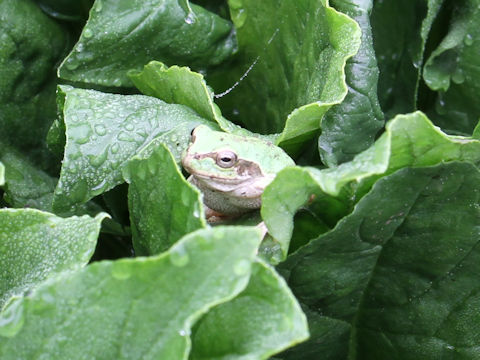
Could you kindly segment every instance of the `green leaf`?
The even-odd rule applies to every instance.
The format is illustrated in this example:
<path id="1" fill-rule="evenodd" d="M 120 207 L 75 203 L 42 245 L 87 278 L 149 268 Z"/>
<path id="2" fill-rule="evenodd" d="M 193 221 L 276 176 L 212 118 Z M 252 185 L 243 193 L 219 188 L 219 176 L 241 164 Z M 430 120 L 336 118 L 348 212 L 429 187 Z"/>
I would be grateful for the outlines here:
<path id="1" fill-rule="evenodd" d="M 480 76 L 480 61 L 478 55 L 480 51 L 480 9 L 476 0 L 468 0 L 460 6 L 456 5 L 453 18 L 448 33 L 438 47 L 433 52 L 425 65 L 424 78 L 427 85 L 432 89 L 438 91 L 435 105 L 434 118 L 436 123 L 445 129 L 467 134 L 471 134 L 479 120 L 480 108 L 477 99 L 480 88 L 479 82 Z"/>
<path id="2" fill-rule="evenodd" d="M 422 0 L 413 2 L 403 1 L 378 1 L 374 3 L 371 19 L 375 50 L 378 61 L 380 73 L 378 87 L 378 94 L 381 105 L 388 119 L 400 113 L 407 113 L 417 109 L 419 85 L 424 58 L 426 42 L 431 35 L 430 31 L 444 0 Z"/>
<path id="3" fill-rule="evenodd" d="M 185 359 L 190 349 L 190 329 L 195 320 L 213 306 L 231 299 L 247 286 L 257 248 L 261 240 L 259 231 L 249 227 L 218 227 L 214 229 L 202 229 L 186 236 L 166 253 L 155 257 L 106 261 L 95 263 L 79 271 L 51 280 L 35 290 L 31 295 L 5 309 L 0 320 L 0 333 L 7 337 L 0 337 L 0 358 L 5 359 L 31 358 L 42 355 L 49 358 L 72 359 L 101 357 L 105 359 Z"/>
<path id="4" fill-rule="evenodd" d="M 53 206 L 56 211 L 66 210 L 83 203 L 123 182 L 121 170 L 131 157 L 141 152 L 146 157 L 160 143 L 165 143 L 178 162 L 182 152 L 188 144 L 191 130 L 200 124 L 212 124 L 196 115 L 193 111 L 184 106 L 167 104 L 160 100 L 150 97 L 138 95 L 120 95 L 108 94 L 92 90 L 77 89 L 61 85 L 59 89 L 64 95 L 63 119 L 66 131 L 66 143 L 60 178 L 54 195 Z"/>
<path id="5" fill-rule="evenodd" d="M 16 151 L 12 147 L 5 145 L 0 142 L 0 159 L 3 163 L 5 168 L 5 192 L 4 196 L 6 201 L 10 206 L 18 208 L 25 207 L 33 208 L 46 211 L 52 211 L 52 203 L 53 193 L 57 182 L 56 178 L 52 177 L 29 162 L 27 157 Z"/>
<path id="6" fill-rule="evenodd" d="M 160 62 L 153 61 L 146 65 L 141 72 L 130 72 L 129 77 L 135 85 L 143 94 L 156 97 L 168 103 L 185 105 L 191 108 L 202 117 L 216 122 L 221 129 L 225 132 L 248 136 L 252 136 L 264 138 L 274 142 L 275 136 L 267 136 L 253 133 L 223 118 L 220 110 L 214 102 L 214 95 L 211 89 L 206 83 L 202 74 L 191 71 L 188 67 L 183 67 L 173 66 L 169 68 Z"/>
<path id="7" fill-rule="evenodd" d="M 1 161 L 0 163 L 0 186 L 3 186 L 5 183 L 5 167 Z"/>
<path id="8" fill-rule="evenodd" d="M 266 188 L 262 198 L 262 216 L 271 234 L 281 245 L 285 256 L 293 229 L 293 217 L 298 209 L 304 205 L 313 197 L 315 202 L 319 202 L 319 216 L 332 226 L 342 217 L 346 215 L 362 195 L 366 193 L 377 179 L 405 167 L 412 166 L 416 167 L 433 165 L 444 162 L 458 160 L 476 162 L 480 162 L 480 141 L 464 137 L 448 136 L 432 125 L 426 116 L 418 111 L 408 115 L 400 115 L 387 123 L 385 132 L 372 147 L 356 156 L 351 162 L 345 163 L 335 168 L 320 170 L 308 167 L 291 167 L 280 172 L 272 183 Z"/>
<path id="9" fill-rule="evenodd" d="M 0 222 L 2 231 L 0 233 L 0 261 L 2 268 L 0 275 L 0 308 L 4 305 L 6 300 L 13 295 L 20 294 L 32 288 L 48 277 L 66 270 L 76 270 L 86 265 L 95 250 L 101 222 L 108 215 L 104 213 L 98 214 L 94 219 L 88 216 L 61 218 L 49 213 L 31 209 L 0 209 Z"/>
<path id="10" fill-rule="evenodd" d="M 478 357 L 478 310 L 480 282 L 477 277 L 480 261 L 478 230 L 480 223 L 479 209 L 480 173 L 471 163 L 450 163 L 428 168 L 403 169 L 378 181 L 369 193 L 357 205 L 353 213 L 341 220 L 334 230 L 317 238 L 290 256 L 282 266 L 289 285 L 297 298 L 307 310 L 307 314 L 314 324 L 311 341 L 296 349 L 296 353 L 309 354 L 301 359 L 336 358 L 421 359 L 437 359 L 451 356 L 469 359 Z M 284 359 L 297 359 L 294 355 Z"/>
<path id="11" fill-rule="evenodd" d="M 248 73 L 235 89 L 218 100 L 224 114 L 233 121 L 241 121 L 250 130 L 265 133 L 284 131 L 279 141 L 282 146 L 295 149 L 319 130 L 321 118 L 331 105 L 342 101 L 347 91 L 344 79 L 345 75 L 343 70 L 346 59 L 357 52 L 360 42 L 360 30 L 357 24 L 346 16 L 325 5 L 324 1 L 305 0 L 297 1 L 281 1 L 277 0 L 259 1 L 250 0 L 238 1 L 229 1 L 232 18 L 237 29 L 239 45 L 239 56 L 235 64 L 226 71 L 219 71 L 208 78 L 209 83 L 218 91 L 232 86 L 251 67 Z M 271 19 L 282 19 L 275 22 Z"/>
<path id="12" fill-rule="evenodd" d="M 137 255 L 154 255 L 166 250 L 183 236 L 195 230 L 206 226 L 201 193 L 192 185 L 186 181 L 176 164 L 171 154 L 162 143 L 148 158 L 142 159 L 137 156 L 132 159 L 124 169 L 124 176 L 130 184 L 128 192 L 129 207 L 134 249 Z"/>
<path id="13" fill-rule="evenodd" d="M 339 104 L 334 106 L 328 111 L 321 124 L 322 133 L 319 139 L 319 149 L 323 162 L 329 166 L 333 166 L 350 160 L 357 154 L 365 150 L 373 144 L 376 134 L 384 126 L 384 117 L 378 101 L 377 92 L 377 85 L 379 73 L 376 59 L 374 55 L 372 35 L 369 16 L 372 10 L 372 1 L 354 0 L 334 0 L 329 3 L 338 10 L 348 15 L 358 23 L 362 31 L 361 44 L 357 54 L 348 60 L 345 67 L 346 83 L 349 89 L 345 99 Z"/>
<path id="14" fill-rule="evenodd" d="M 252 274 L 248 286 L 233 300 L 216 307 L 204 316 L 195 327 L 192 338 L 193 345 L 190 359 L 194 360 L 207 359 L 267 359 L 272 355 L 284 349 L 304 340 L 308 337 L 308 331 L 306 319 L 300 307 L 284 281 L 271 267 L 262 262 L 257 261 L 252 268 Z"/>
<path id="15" fill-rule="evenodd" d="M 50 164 L 51 155 L 45 152 L 45 137 L 49 127 L 56 114 L 55 107 L 55 65 L 65 52 L 66 41 L 65 32 L 58 24 L 46 15 L 31 1 L 2 0 L 0 6 L 0 141 L 11 145 L 30 155 L 35 162 L 39 161 L 44 165 Z"/>
<path id="16" fill-rule="evenodd" d="M 48 14 L 48 15 L 61 20 L 72 21 L 85 21 L 88 17 L 88 13 L 94 1 L 92 0 L 35 0 L 42 10 Z"/>
<path id="17" fill-rule="evenodd" d="M 90 12 L 90 17 L 82 32 L 80 39 L 72 51 L 59 68 L 58 75 L 63 79 L 107 86 L 132 86 L 126 72 L 133 69 L 139 70 L 151 60 L 159 60 L 168 64 L 188 65 L 203 68 L 221 63 L 236 51 L 235 35 L 230 22 L 196 5 L 189 5 L 187 0 L 182 3 L 175 0 L 166 0 L 161 2 L 154 0 L 102 0 L 96 2 Z"/>

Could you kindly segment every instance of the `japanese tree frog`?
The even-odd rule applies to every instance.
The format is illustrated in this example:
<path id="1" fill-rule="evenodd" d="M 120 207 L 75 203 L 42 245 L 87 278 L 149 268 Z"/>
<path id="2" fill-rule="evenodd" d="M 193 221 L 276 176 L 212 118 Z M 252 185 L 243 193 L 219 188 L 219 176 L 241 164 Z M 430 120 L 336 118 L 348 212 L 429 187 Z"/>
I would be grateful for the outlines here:
<path id="1" fill-rule="evenodd" d="M 258 138 L 235 135 L 212 130 L 204 125 L 199 125 L 192 133 L 191 142 L 182 159 L 182 165 L 191 175 L 188 180 L 198 187 L 204 195 L 204 203 L 207 208 L 207 217 L 212 215 L 223 216 L 235 216 L 260 207 L 261 203 L 261 196 L 265 188 L 275 177 L 278 172 L 286 167 L 295 165 L 294 161 L 280 148 L 269 142 Z"/>

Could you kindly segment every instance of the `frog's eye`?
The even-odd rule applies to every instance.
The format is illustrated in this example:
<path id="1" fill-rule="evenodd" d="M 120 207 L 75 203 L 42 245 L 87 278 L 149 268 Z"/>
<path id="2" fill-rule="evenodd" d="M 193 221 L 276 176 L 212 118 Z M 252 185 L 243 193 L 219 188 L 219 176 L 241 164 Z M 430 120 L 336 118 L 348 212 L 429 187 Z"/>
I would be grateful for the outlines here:
<path id="1" fill-rule="evenodd" d="M 228 168 L 233 167 L 237 160 L 237 156 L 234 152 L 226 150 L 225 151 L 221 151 L 217 153 L 216 160 L 216 164 L 221 167 L 224 168 Z"/>

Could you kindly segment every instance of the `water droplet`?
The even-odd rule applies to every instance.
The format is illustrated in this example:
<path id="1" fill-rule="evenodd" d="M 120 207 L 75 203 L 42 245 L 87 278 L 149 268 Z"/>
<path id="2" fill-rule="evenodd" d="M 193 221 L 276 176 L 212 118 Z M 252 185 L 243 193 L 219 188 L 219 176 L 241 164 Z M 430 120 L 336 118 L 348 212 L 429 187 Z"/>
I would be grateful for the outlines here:
<path id="1" fill-rule="evenodd" d="M 66 68 L 69 70 L 76 70 L 74 69 L 78 68 L 79 64 L 74 58 L 70 57 L 69 57 L 66 62 Z"/>
<path id="2" fill-rule="evenodd" d="M 96 12 L 100 12 L 101 11 L 103 7 L 103 3 L 99 0 L 97 0 L 95 4 L 96 6 L 95 5 L 95 10 Z"/>
<path id="3" fill-rule="evenodd" d="M 88 155 L 88 160 L 91 165 L 95 167 L 99 167 L 106 161 L 108 153 L 108 148 L 101 152 L 99 155 Z"/>
<path id="4" fill-rule="evenodd" d="M 113 85 L 118 87 L 122 86 L 122 80 L 119 78 L 117 78 L 113 80 Z"/>
<path id="5" fill-rule="evenodd" d="M 465 39 L 464 37 L 464 41 L 465 45 L 469 46 L 473 44 L 473 36 L 470 34 L 466 34 Z"/>
<path id="6" fill-rule="evenodd" d="M 186 18 L 185 19 L 185 23 L 190 24 L 191 24 L 195 23 L 196 19 L 195 18 L 195 14 L 193 12 L 189 12 Z"/>
<path id="7" fill-rule="evenodd" d="M 458 69 L 457 69 L 452 76 L 452 81 L 457 84 L 461 84 L 465 82 L 465 76 L 462 70 Z"/>
<path id="8" fill-rule="evenodd" d="M 96 124 L 94 128 L 97 135 L 102 136 L 106 134 L 107 132 L 107 130 L 104 125 L 100 124 Z"/>
<path id="9" fill-rule="evenodd" d="M 250 261 L 246 259 L 241 259 L 236 262 L 233 269 L 235 274 L 239 276 L 245 275 L 249 272 L 250 268 Z"/>
<path id="10" fill-rule="evenodd" d="M 85 124 L 81 124 L 80 126 L 75 127 L 75 128 L 73 136 L 74 138 L 76 143 L 81 145 L 86 143 L 89 142 L 91 135 L 91 129 L 89 125 Z"/>
<path id="11" fill-rule="evenodd" d="M 98 195 L 104 192 L 103 191 L 103 190 L 107 182 L 107 179 L 105 178 L 99 183 L 91 189 L 92 194 L 94 195 Z"/>
<path id="12" fill-rule="evenodd" d="M 114 154 L 118 153 L 119 149 L 119 145 L 116 143 L 114 143 L 111 147 L 110 149 L 113 154 Z"/>
<path id="13" fill-rule="evenodd" d="M 245 9 L 243 8 L 242 8 L 235 11 L 232 11 L 232 17 L 236 26 L 236 27 L 240 28 L 241 27 L 245 24 L 247 17 L 247 13 Z"/>
<path id="14" fill-rule="evenodd" d="M 84 37 L 87 38 L 91 38 L 93 36 L 93 32 L 92 30 L 87 28 L 88 29 L 84 29 L 83 34 Z"/>
<path id="15" fill-rule="evenodd" d="M 182 267 L 186 266 L 189 262 L 189 256 L 187 252 L 183 246 L 177 246 L 170 250 L 170 253 L 169 257 L 170 261 L 173 265 L 178 267 Z"/>
<path id="16" fill-rule="evenodd" d="M 113 278 L 120 280 L 125 280 L 131 277 L 131 269 L 129 265 L 129 262 L 123 261 L 117 261 L 119 262 L 114 262 L 112 268 L 111 273 Z"/>
<path id="17" fill-rule="evenodd" d="M 193 211 L 193 215 L 195 218 L 199 218 L 200 216 L 200 211 L 198 207 L 199 206 L 195 206 L 194 210 Z"/>
<path id="18" fill-rule="evenodd" d="M 179 330 L 179 335 L 183 337 L 187 335 L 187 331 L 184 330 L 184 329 L 180 329 L 182 330 Z"/>
<path id="19" fill-rule="evenodd" d="M 78 43 L 75 49 L 78 52 L 82 52 L 84 49 L 84 44 L 82 43 Z"/>
<path id="20" fill-rule="evenodd" d="M 16 335 L 22 328 L 24 323 L 23 308 L 23 298 L 13 298 L 4 308 L 1 314 L 0 319 L 0 335 L 7 337 L 12 337 Z"/>
<path id="21" fill-rule="evenodd" d="M 125 129 L 128 131 L 133 131 L 134 129 L 134 125 L 130 123 L 128 123 L 125 125 Z"/>

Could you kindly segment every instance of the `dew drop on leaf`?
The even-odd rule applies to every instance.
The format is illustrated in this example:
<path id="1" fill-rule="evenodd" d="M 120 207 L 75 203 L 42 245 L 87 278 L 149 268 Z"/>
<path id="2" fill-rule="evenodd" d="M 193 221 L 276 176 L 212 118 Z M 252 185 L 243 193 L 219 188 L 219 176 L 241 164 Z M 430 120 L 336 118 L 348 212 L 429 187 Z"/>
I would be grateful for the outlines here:
<path id="1" fill-rule="evenodd" d="M 95 125 L 95 131 L 97 135 L 102 136 L 106 134 L 107 132 L 107 131 L 104 125 L 100 124 L 96 124 L 98 125 Z"/>
<path id="2" fill-rule="evenodd" d="M 178 267 L 182 267 L 186 266 L 189 262 L 189 256 L 187 252 L 183 246 L 177 246 L 177 247 L 171 250 L 169 257 L 170 261 L 173 265 Z"/>
<path id="3" fill-rule="evenodd" d="M 0 319 L 0 335 L 7 337 L 12 337 L 16 335 L 21 329 L 24 323 L 23 308 L 23 299 L 17 298 L 10 301 L 4 308 L 1 314 Z"/>
<path id="4" fill-rule="evenodd" d="M 93 32 L 92 30 L 87 28 L 88 29 L 84 29 L 83 34 L 84 37 L 87 38 L 91 38 L 93 36 Z"/>
<path id="5" fill-rule="evenodd" d="M 250 261 L 249 261 L 246 259 L 241 259 L 236 262 L 233 269 L 235 274 L 239 276 L 241 276 L 247 274 L 250 269 Z"/>

